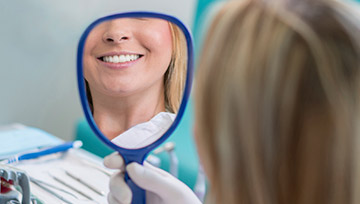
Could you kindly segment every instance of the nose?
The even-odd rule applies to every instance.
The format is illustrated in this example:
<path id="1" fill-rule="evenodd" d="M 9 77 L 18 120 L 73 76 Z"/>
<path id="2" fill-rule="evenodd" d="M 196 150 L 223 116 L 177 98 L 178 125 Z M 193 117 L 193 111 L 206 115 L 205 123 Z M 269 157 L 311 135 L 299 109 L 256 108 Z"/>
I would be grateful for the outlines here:
<path id="1" fill-rule="evenodd" d="M 128 32 L 119 30 L 111 29 L 104 33 L 103 37 L 103 41 L 106 43 L 116 44 L 119 43 L 126 41 L 130 39 L 130 33 Z"/>

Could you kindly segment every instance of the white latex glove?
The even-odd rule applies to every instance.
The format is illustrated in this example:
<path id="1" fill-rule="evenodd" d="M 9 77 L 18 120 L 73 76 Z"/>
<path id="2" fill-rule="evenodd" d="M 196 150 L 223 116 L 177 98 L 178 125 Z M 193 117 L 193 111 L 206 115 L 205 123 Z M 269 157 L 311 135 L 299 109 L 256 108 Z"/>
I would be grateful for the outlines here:
<path id="1" fill-rule="evenodd" d="M 130 178 L 140 187 L 146 190 L 146 204 L 201 204 L 201 202 L 190 188 L 179 180 L 167 172 L 153 166 L 145 161 L 144 166 L 134 162 L 126 166 L 126 170 L 128 173 Z M 112 175 L 110 179 L 110 191 L 108 195 L 108 200 L 109 204 L 131 204 L 132 194 L 131 190 L 124 180 L 124 163 L 122 157 L 116 152 L 104 158 L 104 165 L 109 168 L 114 169 L 120 169 L 121 171 Z"/>

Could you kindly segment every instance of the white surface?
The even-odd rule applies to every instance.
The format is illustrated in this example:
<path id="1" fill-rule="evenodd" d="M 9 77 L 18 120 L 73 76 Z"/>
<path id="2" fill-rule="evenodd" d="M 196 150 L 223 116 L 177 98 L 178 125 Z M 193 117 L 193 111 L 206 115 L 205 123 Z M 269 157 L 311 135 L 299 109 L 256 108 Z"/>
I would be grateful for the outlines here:
<path id="1" fill-rule="evenodd" d="M 172 113 L 166 112 L 161 112 L 156 115 L 150 120 L 146 122 L 138 124 L 132 127 L 123 133 L 111 140 L 115 144 L 124 148 L 128 148 L 132 149 L 141 148 L 147 146 L 151 144 L 157 140 L 166 132 L 173 122 L 176 116 L 177 115 Z"/>
<path id="2" fill-rule="evenodd" d="M 109 181 L 109 176 L 106 175 L 98 170 L 87 165 L 80 160 L 85 159 L 98 166 L 105 169 L 102 164 L 102 160 L 99 158 L 81 149 L 79 150 L 71 150 L 64 155 L 53 155 L 41 158 L 42 159 L 27 161 L 17 165 L 15 167 L 25 170 L 30 177 L 49 183 L 70 192 L 78 197 L 80 199 L 77 199 L 67 194 L 57 190 L 51 189 L 73 203 L 79 204 L 98 203 L 107 203 L 107 199 L 106 197 L 109 191 L 108 185 Z M 49 203 L 54 204 L 63 202 L 57 198 L 40 188 L 31 182 L 31 192 L 45 203 Z M 101 190 L 105 192 L 105 196 L 100 196 L 82 184 L 73 179 L 67 175 L 65 173 L 63 169 L 67 170 Z M 90 201 L 81 195 L 53 179 L 50 174 L 55 176 L 93 198 L 95 201 Z M 106 171 L 112 172 L 111 171 L 106 169 Z"/>
<path id="3" fill-rule="evenodd" d="M 129 1 L 111 0 L 64 0 L 60 1 L 38 0 L 12 0 L 10 1 L 0 1 L 0 57 L 1 61 L 0 70 L 0 125 L 10 124 L 16 121 L 27 125 L 37 127 L 68 141 L 74 134 L 74 125 L 76 120 L 83 116 L 79 101 L 76 80 L 76 53 L 78 41 L 84 29 L 93 21 L 99 17 L 118 12 L 136 10 L 148 10 L 162 12 L 176 16 L 191 28 L 196 0 L 133 0 Z"/>

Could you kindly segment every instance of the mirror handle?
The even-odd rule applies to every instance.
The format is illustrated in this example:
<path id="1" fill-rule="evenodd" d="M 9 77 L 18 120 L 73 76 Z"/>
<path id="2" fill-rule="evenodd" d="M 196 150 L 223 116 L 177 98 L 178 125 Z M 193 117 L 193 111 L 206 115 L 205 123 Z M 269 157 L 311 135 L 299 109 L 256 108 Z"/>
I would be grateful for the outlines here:
<path id="1" fill-rule="evenodd" d="M 146 194 L 145 190 L 141 188 L 132 181 L 130 177 L 129 177 L 127 172 L 125 172 L 125 180 L 128 185 L 130 188 L 132 192 L 132 204 L 145 204 L 146 202 Z"/>
<path id="2" fill-rule="evenodd" d="M 132 192 L 132 200 L 131 204 L 146 204 L 146 191 L 134 183 L 130 177 L 129 176 L 127 172 L 125 172 L 124 178 L 126 183 L 127 183 L 130 188 Z M 126 165 L 130 164 L 132 162 L 136 162 L 142 165 L 146 156 L 145 150 L 143 153 L 130 154 L 126 154 L 126 156 L 123 156 L 124 161 Z M 122 155 L 121 152 L 120 155 Z"/>

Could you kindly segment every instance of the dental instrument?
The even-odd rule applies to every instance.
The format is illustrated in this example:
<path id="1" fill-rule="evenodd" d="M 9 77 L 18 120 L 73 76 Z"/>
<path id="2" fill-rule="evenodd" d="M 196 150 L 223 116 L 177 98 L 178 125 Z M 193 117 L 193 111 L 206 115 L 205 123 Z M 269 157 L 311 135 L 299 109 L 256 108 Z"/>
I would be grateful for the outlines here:
<path id="1" fill-rule="evenodd" d="M 64 170 L 66 174 L 72 178 L 85 186 L 101 196 L 105 196 L 105 192 L 98 189 L 94 186 L 90 184 L 82 179 L 78 177 L 66 170 Z"/>
<path id="2" fill-rule="evenodd" d="M 75 198 L 75 199 L 79 199 L 76 195 L 70 192 L 65 190 L 53 185 L 43 181 L 36 179 L 32 177 L 30 177 L 30 181 L 33 181 L 38 183 L 42 185 L 44 185 L 51 188 L 58 190 L 67 194 Z"/>
<path id="3" fill-rule="evenodd" d="M 97 170 L 101 172 L 109 177 L 111 176 L 111 173 L 105 169 L 101 168 L 101 167 L 87 160 L 83 159 L 79 160 L 84 164 Z"/>
<path id="4" fill-rule="evenodd" d="M 21 203 L 26 204 L 31 204 L 31 198 L 30 200 L 31 195 L 30 190 L 29 179 L 25 171 L 16 168 L 12 166 L 1 164 L 0 165 L 0 176 L 1 180 L 0 191 L 1 194 L 0 199 L 0 203 L 5 203 L 10 201 L 12 202 L 16 202 L 16 201 L 20 203 L 20 199 L 21 199 Z M 16 186 L 21 188 L 21 192 L 14 188 Z"/>
<path id="5" fill-rule="evenodd" d="M 39 183 L 34 180 L 29 180 L 36 185 L 50 194 L 54 196 L 64 202 L 68 204 L 73 204 L 73 203 L 69 201 L 62 196 L 53 191 L 47 187 Z"/>
<path id="6" fill-rule="evenodd" d="M 206 190 L 206 179 L 204 171 L 202 166 L 200 163 L 199 168 L 197 178 L 194 188 L 194 192 L 197 196 L 201 202 L 203 202 L 205 198 Z"/>
<path id="7" fill-rule="evenodd" d="M 50 174 L 49 174 L 53 179 L 67 187 L 83 196 L 88 199 L 92 201 L 94 201 L 94 199 L 88 195 L 81 191 L 77 189 L 71 185 L 65 182 L 57 177 Z"/>
<path id="8" fill-rule="evenodd" d="M 154 150 L 154 154 L 158 154 L 164 151 L 165 151 L 168 153 L 170 158 L 170 162 L 169 173 L 173 175 L 173 176 L 177 178 L 178 176 L 178 163 L 179 163 L 177 155 L 176 157 L 175 148 L 175 143 L 173 142 L 168 142 L 164 144 L 164 146 Z"/>
<path id="9" fill-rule="evenodd" d="M 20 203 L 21 197 L 21 193 L 17 190 L 14 188 L 12 184 L 1 177 L 0 186 L 0 203 L 8 203 L 12 202 L 16 203 Z"/>
<path id="10" fill-rule="evenodd" d="M 158 157 L 154 155 L 152 155 L 150 154 L 146 159 L 147 163 L 148 162 L 154 166 L 160 168 L 161 163 L 161 159 Z"/>
<path id="11" fill-rule="evenodd" d="M 19 155 L 18 154 L 12 157 L 13 158 L 7 158 L 9 159 L 0 162 L 0 163 L 5 164 L 17 163 L 18 162 L 24 160 L 34 159 L 39 157 L 52 154 L 66 151 L 72 148 L 79 148 L 82 146 L 82 142 L 78 140 L 76 141 L 68 142 L 52 147 L 37 151 L 28 153 L 26 153 Z"/>

